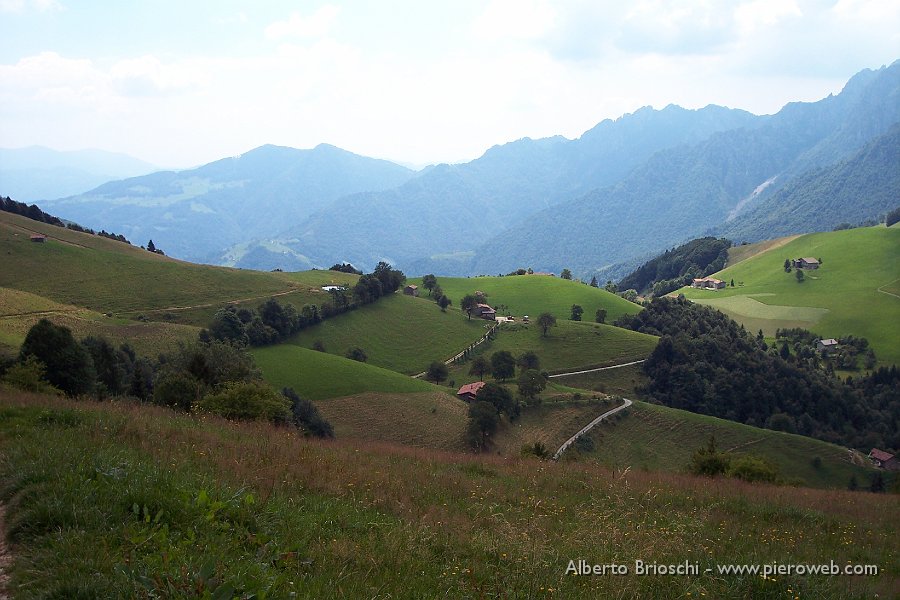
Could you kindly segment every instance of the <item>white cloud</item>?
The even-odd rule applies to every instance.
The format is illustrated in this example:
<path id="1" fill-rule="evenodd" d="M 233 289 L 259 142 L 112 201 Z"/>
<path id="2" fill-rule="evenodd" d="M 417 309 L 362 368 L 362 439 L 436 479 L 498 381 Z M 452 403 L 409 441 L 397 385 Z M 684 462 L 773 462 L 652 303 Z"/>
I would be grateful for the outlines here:
<path id="1" fill-rule="evenodd" d="M 53 11 L 58 10 L 62 10 L 62 5 L 56 0 L 0 0 L 0 12 L 15 13 L 22 13 L 28 8 L 32 8 L 41 12 Z"/>
<path id="2" fill-rule="evenodd" d="M 321 37 L 327 35 L 333 23 L 340 12 L 339 8 L 332 5 L 324 5 L 311 15 L 306 17 L 297 12 L 292 13 L 287 20 L 274 22 L 265 29 L 265 36 L 270 39 L 277 40 L 288 37 Z"/>
<path id="3" fill-rule="evenodd" d="M 489 40 L 496 39 L 539 39 L 548 33 L 553 27 L 557 17 L 557 12 L 550 3 L 543 0 L 492 0 L 485 9 L 472 24 L 472 30 L 476 37 Z"/>
<path id="4" fill-rule="evenodd" d="M 189 63 L 170 65 L 165 65 L 157 58 L 151 55 L 147 55 L 139 58 L 123 60 L 113 65 L 109 72 L 113 84 L 117 90 L 124 95 L 145 96 L 182 92 L 195 88 L 208 82 L 208 76 L 203 70 Z"/>

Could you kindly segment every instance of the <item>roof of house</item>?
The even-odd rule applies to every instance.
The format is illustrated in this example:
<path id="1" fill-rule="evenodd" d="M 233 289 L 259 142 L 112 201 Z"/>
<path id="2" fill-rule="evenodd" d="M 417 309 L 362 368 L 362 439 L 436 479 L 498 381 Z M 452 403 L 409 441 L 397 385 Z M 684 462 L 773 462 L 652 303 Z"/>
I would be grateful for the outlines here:
<path id="1" fill-rule="evenodd" d="M 407 288 L 416 289 L 418 288 L 418 286 L 414 284 L 411 284 L 406 286 Z"/>
<path id="2" fill-rule="evenodd" d="M 477 308 L 481 308 L 485 309 L 494 310 L 488 304 L 480 303 L 476 305 Z"/>
<path id="3" fill-rule="evenodd" d="M 870 457 L 877 460 L 881 462 L 886 462 L 894 458 L 894 455 L 876 448 L 873 448 L 869 454 Z"/>
<path id="4" fill-rule="evenodd" d="M 702 278 L 696 278 L 692 281 L 697 282 L 706 282 L 719 283 L 723 283 L 723 281 L 712 277 L 704 277 Z"/>
<path id="5" fill-rule="evenodd" d="M 39 239 L 46 239 L 47 237 L 46 235 L 40 234 L 32 234 L 30 237 L 30 239 L 34 240 Z"/>
<path id="6" fill-rule="evenodd" d="M 478 381 L 473 383 L 465 384 L 458 390 L 457 395 L 464 395 L 469 394 L 476 395 L 479 390 L 486 384 L 482 381 Z"/>
<path id="7" fill-rule="evenodd" d="M 814 264 L 819 264 L 819 262 L 816 258 L 804 257 L 804 258 L 799 259 L 805 263 Z"/>
<path id="8" fill-rule="evenodd" d="M 820 340 L 820 344 L 827 346 L 834 345 L 838 345 L 838 341 L 832 338 L 828 339 L 824 339 Z"/>

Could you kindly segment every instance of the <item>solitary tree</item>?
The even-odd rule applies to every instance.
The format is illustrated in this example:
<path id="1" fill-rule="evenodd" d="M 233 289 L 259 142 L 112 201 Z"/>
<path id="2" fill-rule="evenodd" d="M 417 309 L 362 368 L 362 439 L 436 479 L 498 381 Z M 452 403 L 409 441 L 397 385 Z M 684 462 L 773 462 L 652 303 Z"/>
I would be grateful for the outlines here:
<path id="1" fill-rule="evenodd" d="M 422 284 L 424 288 L 428 290 L 430 295 L 437 284 L 437 280 L 435 274 L 429 274 L 422 277 Z"/>
<path id="2" fill-rule="evenodd" d="M 538 370 L 540 369 L 540 359 L 534 352 L 529 350 L 520 355 L 517 360 L 517 366 L 523 371 L 531 369 Z"/>
<path id="3" fill-rule="evenodd" d="M 785 272 L 790 272 L 791 270 L 791 264 L 790 259 L 785 259 L 783 266 Z"/>
<path id="4" fill-rule="evenodd" d="M 590 282 L 590 286 L 596 288 L 598 288 L 599 287 L 597 278 L 595 277 L 597 276 L 593 276 Z"/>
<path id="5" fill-rule="evenodd" d="M 522 372 L 519 377 L 517 382 L 519 392 L 523 398 L 532 400 L 542 392 L 546 388 L 547 381 L 543 374 L 534 369 L 529 369 Z"/>
<path id="6" fill-rule="evenodd" d="M 573 304 L 571 308 L 571 315 L 570 319 L 574 321 L 581 321 L 584 310 L 580 305 Z"/>
<path id="7" fill-rule="evenodd" d="M 496 409 L 491 403 L 477 400 L 470 404 L 468 413 L 469 419 L 469 424 L 467 430 L 467 434 L 470 444 L 477 450 L 482 450 L 487 447 L 491 436 L 496 432 L 499 426 L 499 418 Z"/>
<path id="8" fill-rule="evenodd" d="M 508 390 L 500 384 L 490 382 L 484 385 L 476 394 L 475 401 L 484 401 L 490 403 L 495 409 L 497 413 L 505 413 L 510 420 L 515 419 L 519 414 L 519 405 Z"/>
<path id="9" fill-rule="evenodd" d="M 482 382 L 485 375 L 489 375 L 491 372 L 491 363 L 483 356 L 476 356 L 473 360 L 468 374 L 477 375 Z"/>
<path id="10" fill-rule="evenodd" d="M 358 347 L 352 347 L 347 350 L 345 357 L 347 358 L 361 362 L 367 362 L 367 356 L 364 350 Z"/>
<path id="11" fill-rule="evenodd" d="M 150 239 L 147 245 L 147 250 L 151 252 L 156 252 L 156 248 L 154 242 Z"/>
<path id="12" fill-rule="evenodd" d="M 494 378 L 500 380 L 504 380 L 512 377 L 515 373 L 516 360 L 509 351 L 502 350 L 492 354 L 491 359 L 491 368 Z"/>
<path id="13" fill-rule="evenodd" d="M 604 323 L 607 316 L 607 310 L 602 308 L 596 310 L 595 317 L 595 321 L 598 323 Z"/>
<path id="14" fill-rule="evenodd" d="M 804 274 L 802 270 L 798 268 L 795 273 L 795 276 L 798 283 L 803 283 L 805 279 L 805 278 Z"/>
<path id="15" fill-rule="evenodd" d="M 471 319 L 471 314 L 477 305 L 479 300 L 472 294 L 467 294 L 462 298 L 460 306 L 467 314 L 469 319 Z"/>
<path id="16" fill-rule="evenodd" d="M 437 302 L 443 312 L 446 312 L 447 307 L 452 304 L 451 300 L 445 295 L 442 294 L 438 299 Z"/>
<path id="17" fill-rule="evenodd" d="M 446 379 L 449 373 L 447 365 L 439 361 L 433 361 L 426 371 L 425 379 L 429 381 L 432 381 L 436 384 L 438 384 Z"/>
<path id="18" fill-rule="evenodd" d="M 546 338 L 549 327 L 556 326 L 556 319 L 553 315 L 548 312 L 543 312 L 545 313 L 540 314 L 537 320 L 537 324 L 542 330 L 542 336 Z"/>
<path id="19" fill-rule="evenodd" d="M 571 271 L 567 268 L 564 268 L 561 273 L 560 277 L 563 279 L 570 280 L 572 279 L 572 275 Z"/>

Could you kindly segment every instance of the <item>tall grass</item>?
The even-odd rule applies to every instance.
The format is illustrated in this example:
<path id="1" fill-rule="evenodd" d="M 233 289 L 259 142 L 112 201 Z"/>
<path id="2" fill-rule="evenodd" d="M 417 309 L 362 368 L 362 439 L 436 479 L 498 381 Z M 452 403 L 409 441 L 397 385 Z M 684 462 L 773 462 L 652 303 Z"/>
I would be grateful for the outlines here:
<path id="1" fill-rule="evenodd" d="M 260 424 L 234 425 L 130 405 L 74 403 L 5 392 L 0 395 L 0 495 L 9 512 L 9 536 L 17 543 L 12 585 L 20 597 L 147 597 L 216 594 L 351 598 L 484 597 L 488 598 L 705 597 L 888 597 L 898 582 L 897 497 L 772 487 L 675 475 L 615 471 L 596 465 L 478 457 L 381 445 L 307 441 L 288 431 Z M 881 565 L 881 575 L 867 578 L 726 576 L 664 577 L 564 575 L 569 560 L 580 558 L 594 563 L 643 561 L 729 563 L 854 561 Z"/>

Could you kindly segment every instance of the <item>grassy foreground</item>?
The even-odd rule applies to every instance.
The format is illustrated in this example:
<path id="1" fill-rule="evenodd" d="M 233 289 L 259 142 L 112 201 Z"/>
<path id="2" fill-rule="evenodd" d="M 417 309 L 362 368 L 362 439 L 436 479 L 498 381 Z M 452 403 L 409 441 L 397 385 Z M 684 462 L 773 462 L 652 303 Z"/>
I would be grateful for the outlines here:
<path id="1" fill-rule="evenodd" d="M 411 598 L 582 598 L 615 597 L 668 598 L 843 598 L 890 597 L 899 582 L 897 496 L 773 487 L 673 475 L 614 471 L 598 465 L 477 457 L 386 446 L 304 441 L 291 432 L 257 424 L 232 425 L 149 407 L 71 402 L 0 391 L 0 499 L 7 509 L 6 534 L 14 549 L 10 586 L 20 598 L 248 597 Z M 721 564 L 830 564 L 878 564 L 878 576 L 770 576 L 705 573 Z M 699 576 L 634 575 L 634 560 L 667 564 L 698 563 Z M 597 564 L 627 564 L 630 575 L 566 575 L 570 559 Z"/>

